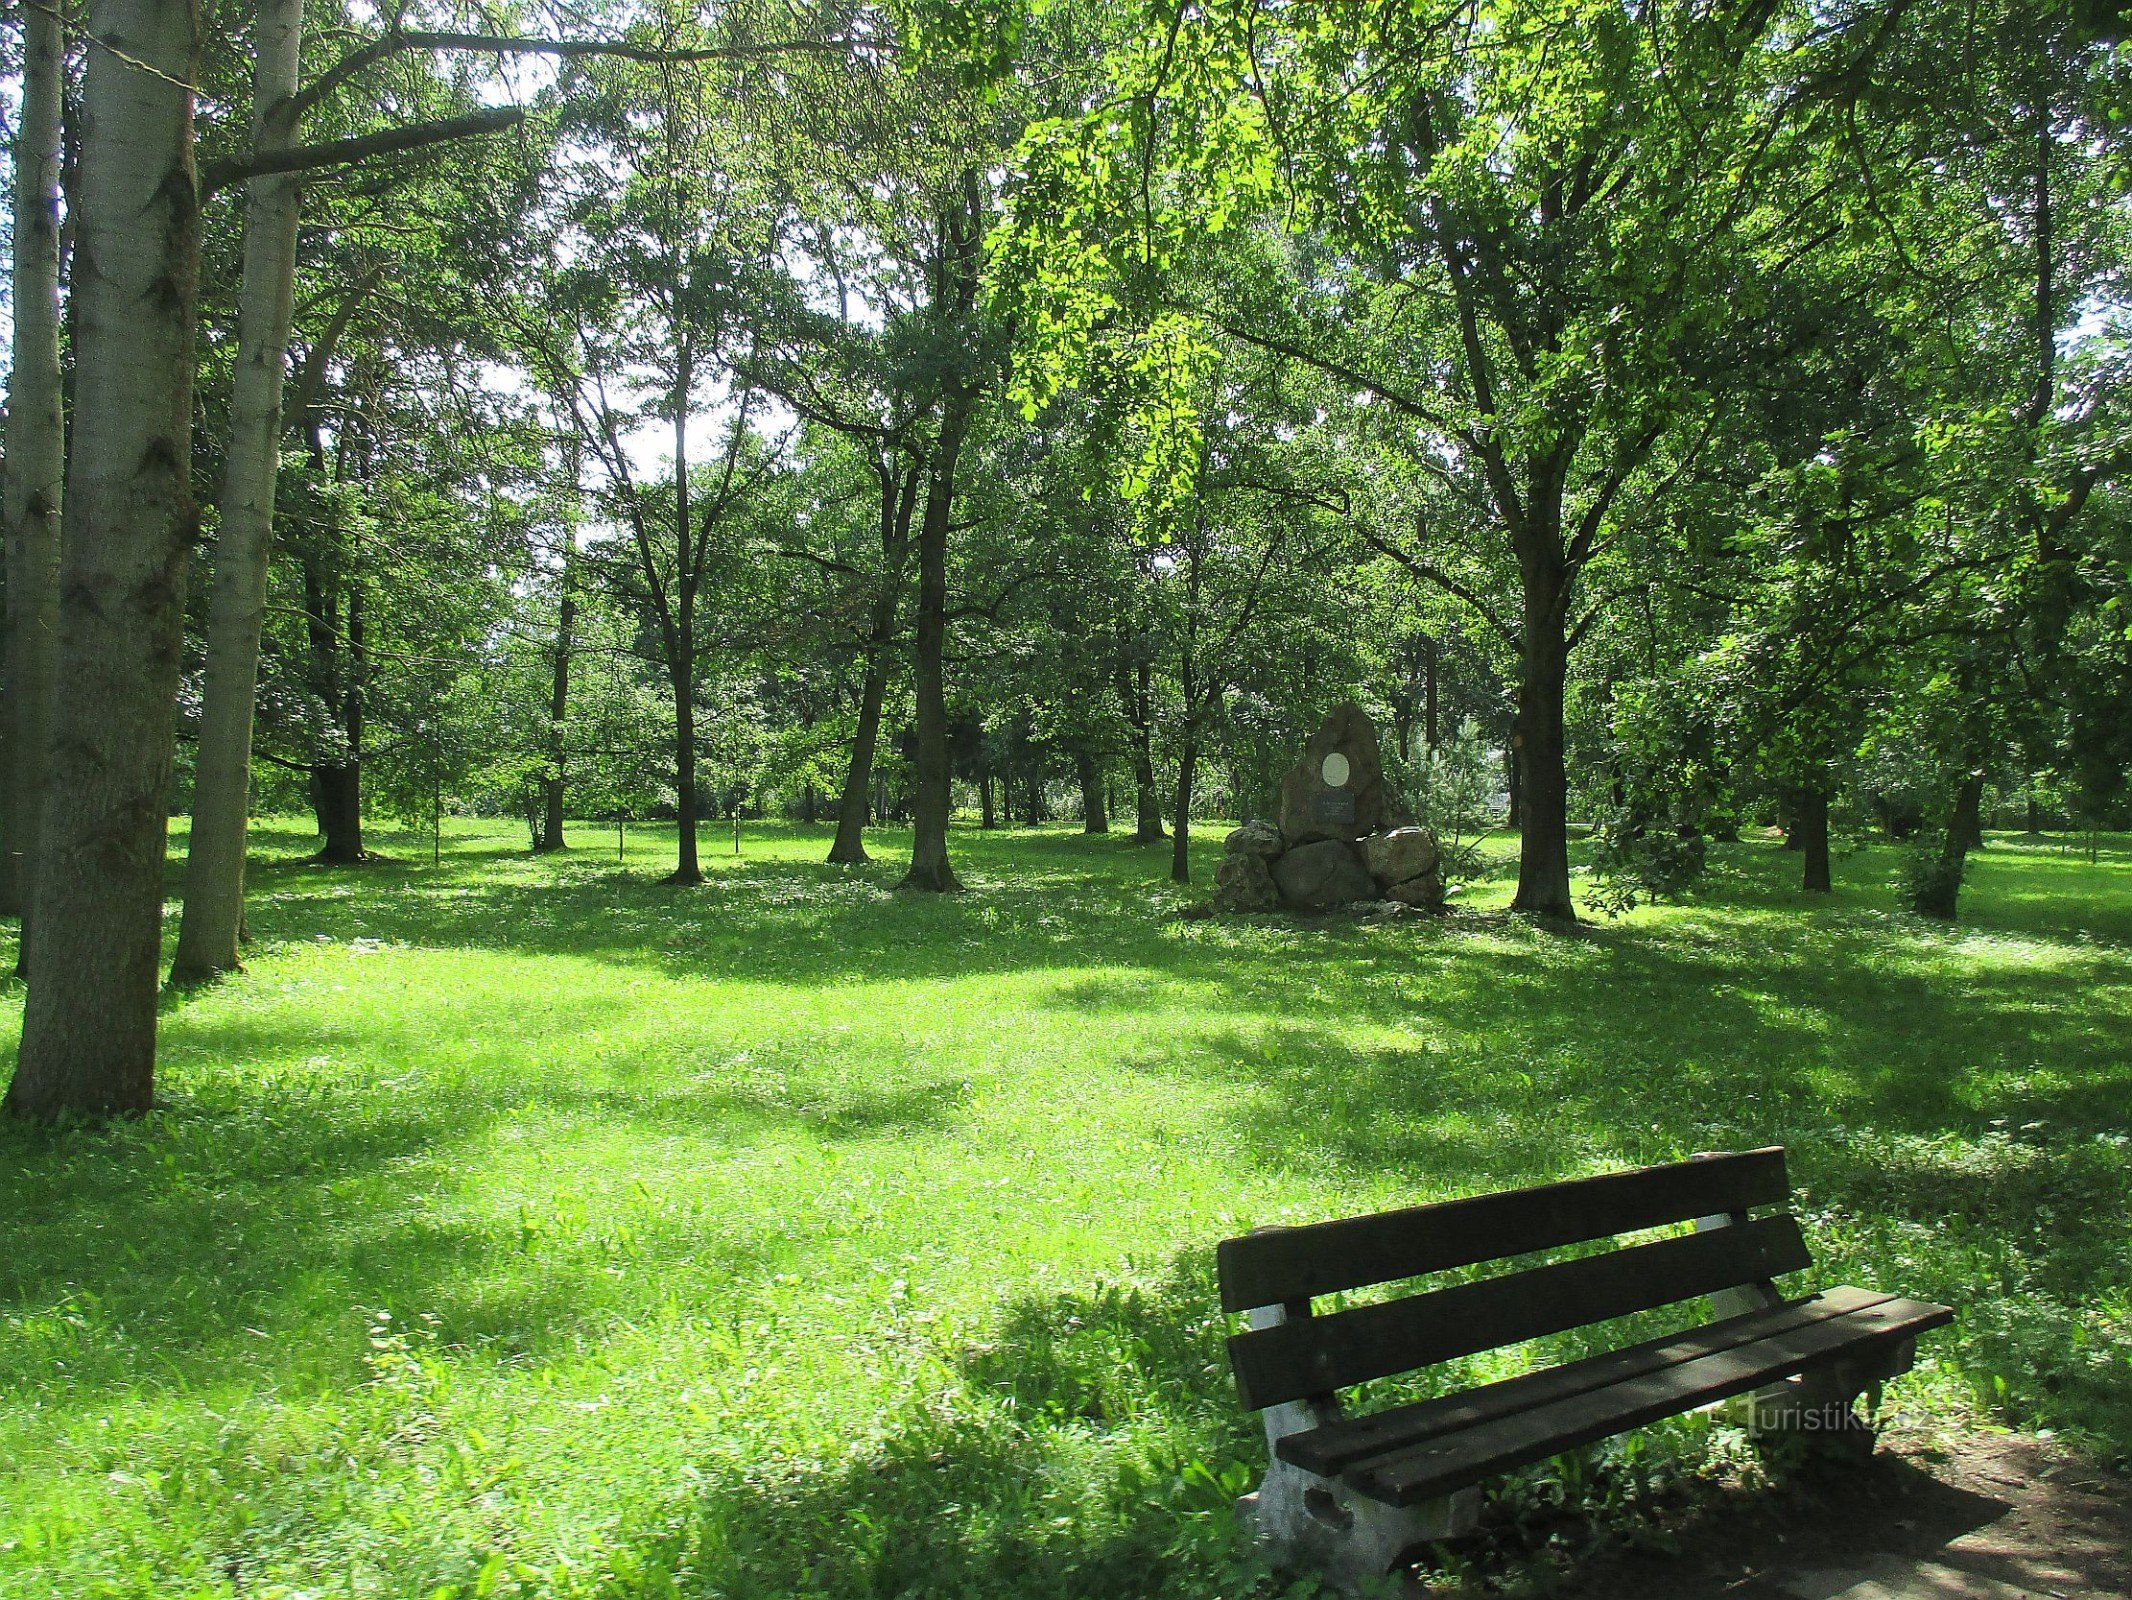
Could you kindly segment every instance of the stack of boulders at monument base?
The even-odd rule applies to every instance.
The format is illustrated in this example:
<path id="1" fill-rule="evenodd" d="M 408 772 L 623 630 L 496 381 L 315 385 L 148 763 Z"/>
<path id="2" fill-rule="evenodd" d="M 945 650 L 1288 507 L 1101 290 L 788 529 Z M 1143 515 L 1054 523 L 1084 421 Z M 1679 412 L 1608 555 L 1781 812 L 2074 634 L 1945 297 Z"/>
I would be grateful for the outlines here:
<path id="1" fill-rule="evenodd" d="M 1331 711 L 1281 785 L 1278 823 L 1252 819 L 1227 836 L 1225 857 L 1216 870 L 1213 909 L 1220 911 L 1325 910 L 1348 907 L 1388 914 L 1407 909 L 1440 910 L 1445 900 L 1437 842 L 1430 830 L 1411 825 L 1403 807 L 1385 785 L 1374 726 L 1365 712 L 1350 703 Z"/>

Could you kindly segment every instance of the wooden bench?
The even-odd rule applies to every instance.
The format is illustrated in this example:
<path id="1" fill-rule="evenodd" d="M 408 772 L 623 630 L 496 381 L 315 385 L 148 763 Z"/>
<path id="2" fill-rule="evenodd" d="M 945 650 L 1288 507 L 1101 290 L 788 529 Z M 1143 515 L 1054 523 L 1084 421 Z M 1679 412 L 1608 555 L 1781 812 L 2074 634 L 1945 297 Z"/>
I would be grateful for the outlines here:
<path id="1" fill-rule="evenodd" d="M 1754 1427 L 1836 1431 L 1872 1444 L 1852 1402 L 1912 1363 L 1916 1336 L 1952 1320 L 1949 1308 L 1848 1287 L 1787 1299 L 1773 1280 L 1812 1265 L 1799 1225 L 1789 1213 L 1752 1215 L 1790 1199 L 1783 1149 L 1771 1147 L 1324 1223 L 1264 1229 L 1219 1245 L 1220 1303 L 1249 1322 L 1228 1344 L 1242 1404 L 1263 1413 L 1271 1460 L 1261 1487 L 1239 1504 L 1262 1543 L 1349 1586 L 1392 1569 L 1418 1545 L 1471 1530 L 1484 1482 L 1512 1469 L 1733 1396 L 1750 1395 Z M 1690 1300 L 1708 1300 L 1711 1318 L 1674 1334 L 1454 1393 L 1354 1416 L 1343 1413 L 1338 1391 L 1427 1366 Z M 1314 1316 L 1314 1298 L 1685 1223 L 1693 1230 Z"/>

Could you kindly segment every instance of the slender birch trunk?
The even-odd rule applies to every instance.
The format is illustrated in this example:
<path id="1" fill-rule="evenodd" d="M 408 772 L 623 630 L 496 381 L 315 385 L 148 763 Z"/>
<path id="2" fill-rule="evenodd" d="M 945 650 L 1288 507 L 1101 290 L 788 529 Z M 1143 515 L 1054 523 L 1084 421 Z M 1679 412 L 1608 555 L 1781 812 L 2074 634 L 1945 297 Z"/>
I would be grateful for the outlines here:
<path id="1" fill-rule="evenodd" d="M 64 459 L 60 333 L 62 97 L 64 42 L 57 14 L 33 5 L 22 8 L 24 59 L 19 119 L 13 150 L 14 216 L 12 376 L 8 402 L 4 502 L 7 594 L 4 727 L 5 772 L 0 774 L 0 914 L 23 915 L 30 903 L 42 791 L 48 762 L 57 635 Z"/>
<path id="2" fill-rule="evenodd" d="M 30 986 L 9 1109 L 36 1117 L 145 1111 L 153 1101 L 163 885 L 186 568 L 198 523 L 188 475 L 199 243 L 190 86 L 199 67 L 200 19 L 191 0 L 90 0 L 86 31 L 103 47 L 88 51 L 73 286 L 76 424 L 66 489 L 53 747 L 35 876 L 36 977 Z"/>
<path id="3" fill-rule="evenodd" d="M 292 175 L 251 178 L 247 195 L 239 328 L 220 523 L 210 598 L 191 832 L 179 941 L 172 976 L 175 981 L 202 981 L 239 967 L 253 726 L 282 429 L 282 397 L 292 316 L 301 187 Z M 295 126 L 287 108 L 299 85 L 303 0 L 260 0 L 255 29 L 252 135 L 255 152 L 278 150 L 293 142 Z"/>

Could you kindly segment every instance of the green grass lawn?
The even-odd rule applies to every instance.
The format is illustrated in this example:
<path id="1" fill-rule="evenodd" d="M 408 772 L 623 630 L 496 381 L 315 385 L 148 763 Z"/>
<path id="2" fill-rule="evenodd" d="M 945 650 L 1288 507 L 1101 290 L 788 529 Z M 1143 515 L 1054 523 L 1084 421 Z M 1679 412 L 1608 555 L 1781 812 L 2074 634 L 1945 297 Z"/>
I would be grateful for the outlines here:
<path id="1" fill-rule="evenodd" d="M 0 1129 L 0 1596 L 1178 1595 L 1251 1591 L 1226 1508 L 1262 1456 L 1229 1386 L 1210 1280 L 1213 1241 L 1265 1221 L 1322 1217 L 1722 1148 L 1787 1143 L 1822 1275 L 1962 1306 L 1899 1396 L 1913 1414 L 2052 1427 L 2115 1457 L 2132 1451 L 2132 842 L 2086 854 L 1995 836 L 1952 931 L 1898 913 L 1892 850 L 1840 858 L 1835 897 L 1795 894 L 1796 859 L 1765 843 L 1723 847 L 1701 897 L 1562 936 L 1485 914 L 1421 923 L 1178 921 L 1166 853 L 1055 831 L 955 835 L 966 897 L 894 895 L 904 838 L 885 836 L 874 869 L 824 867 L 827 829 L 750 826 L 741 857 L 713 831 L 704 889 L 659 888 L 672 834 L 578 830 L 567 859 L 531 860 L 512 825 L 461 823 L 433 870 L 426 837 L 383 840 L 397 862 L 348 871 L 301 864 L 309 837 L 291 826 L 259 833 L 248 972 L 166 1004 L 162 1112 L 110 1131 Z M 1523 1484 L 1606 1487 L 1643 1457 L 1619 1444 Z M 1704 1417 L 1659 1432 L 1660 1452 L 1691 1463 L 1725 1431 Z M 1469 897 L 1477 912 L 1508 898 L 1500 878 Z"/>

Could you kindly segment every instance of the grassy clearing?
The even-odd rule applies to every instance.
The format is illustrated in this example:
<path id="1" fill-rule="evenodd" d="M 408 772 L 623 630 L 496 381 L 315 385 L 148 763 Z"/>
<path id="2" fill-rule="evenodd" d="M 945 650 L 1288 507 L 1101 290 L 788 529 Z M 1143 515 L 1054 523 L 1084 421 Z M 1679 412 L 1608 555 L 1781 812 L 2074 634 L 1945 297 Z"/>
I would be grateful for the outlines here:
<path id="1" fill-rule="evenodd" d="M 247 974 L 168 1002 L 165 1110 L 138 1126 L 50 1135 L 0 1128 L 0 1595 L 1169 1595 L 1252 1592 L 1225 1510 L 1260 1458 L 1253 1423 L 1235 1411 L 1211 1308 L 1211 1242 L 1240 1229 L 1768 1141 L 1788 1143 L 1824 1276 L 1947 1299 L 1966 1314 L 1929 1344 L 1907 1404 L 2081 1433 L 2107 1454 L 2132 1453 L 2132 845 L 2108 839 L 2099 858 L 1995 838 L 1953 932 L 1896 913 L 1891 852 L 1839 862 L 1839 894 L 1814 905 L 1787 889 L 1797 864 L 1766 844 L 1723 848 L 1706 896 L 1562 938 L 1484 915 L 1422 925 L 1177 922 L 1163 854 L 1053 831 L 956 836 L 971 895 L 947 901 L 891 894 L 896 867 L 826 868 L 826 830 L 754 827 L 701 891 L 658 888 L 671 835 L 580 832 L 568 859 L 532 861 L 507 826 L 461 824 L 432 870 L 425 838 L 386 842 L 401 862 L 352 871 L 302 866 L 297 831 L 263 833 Z M 1726 1441 L 1701 1418 L 1513 1485 L 1511 1496 L 1615 1494 Z"/>

